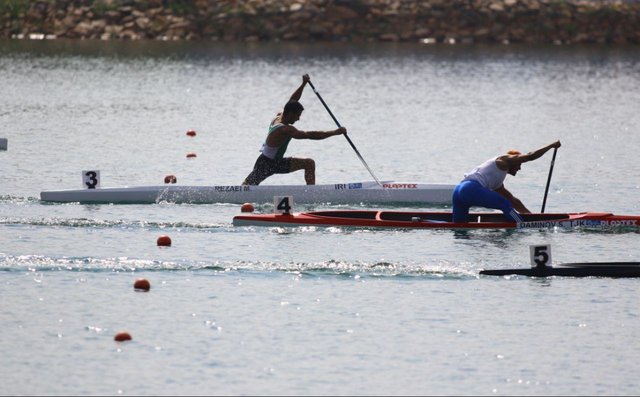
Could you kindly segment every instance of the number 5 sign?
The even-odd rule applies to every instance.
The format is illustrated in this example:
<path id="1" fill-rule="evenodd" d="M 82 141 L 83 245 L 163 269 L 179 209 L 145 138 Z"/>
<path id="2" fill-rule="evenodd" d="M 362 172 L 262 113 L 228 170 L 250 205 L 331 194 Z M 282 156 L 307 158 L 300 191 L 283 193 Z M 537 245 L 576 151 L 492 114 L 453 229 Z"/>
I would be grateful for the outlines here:
<path id="1" fill-rule="evenodd" d="M 551 267 L 552 263 L 551 252 L 551 245 L 530 245 L 530 251 L 531 267 L 533 268 L 537 267 L 542 268 L 547 267 Z"/>
<path id="2" fill-rule="evenodd" d="M 100 187 L 100 171 L 94 170 L 88 170 L 86 171 L 82 171 L 82 175 L 83 187 L 87 189 L 94 189 Z"/>

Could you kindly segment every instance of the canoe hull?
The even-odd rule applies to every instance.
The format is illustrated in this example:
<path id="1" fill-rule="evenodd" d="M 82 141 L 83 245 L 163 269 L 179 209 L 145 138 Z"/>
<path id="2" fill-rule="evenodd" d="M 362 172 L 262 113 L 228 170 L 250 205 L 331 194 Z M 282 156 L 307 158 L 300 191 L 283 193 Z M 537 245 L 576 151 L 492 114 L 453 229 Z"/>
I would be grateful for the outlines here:
<path id="1" fill-rule="evenodd" d="M 319 211 L 286 215 L 274 214 L 250 214 L 234 216 L 233 221 L 234 226 L 330 226 L 386 228 L 435 229 L 537 229 L 559 227 L 569 228 L 578 227 L 591 227 L 600 228 L 622 226 L 632 227 L 636 228 L 640 226 L 640 216 L 615 215 L 608 213 L 595 213 L 591 212 L 575 213 L 541 214 L 523 214 L 524 222 L 520 224 L 505 221 L 501 213 L 471 213 L 468 218 L 468 222 L 452 223 L 451 212 L 411 212 L 389 211 L 368 211 L 344 210 L 342 211 Z"/>
<path id="2" fill-rule="evenodd" d="M 109 203 L 118 204 L 149 204 L 164 202 L 197 204 L 216 203 L 230 203 L 234 204 L 251 203 L 272 203 L 275 196 L 292 196 L 295 204 L 331 203 L 337 204 L 378 203 L 450 204 L 452 192 L 456 185 L 451 184 L 439 184 L 409 183 L 386 181 L 381 186 L 374 182 L 364 182 L 318 185 L 265 185 L 253 186 L 231 185 L 194 186 L 168 185 L 48 191 L 40 192 L 41 201 L 48 202 Z"/>
<path id="3" fill-rule="evenodd" d="M 481 270 L 479 275 L 496 276 L 520 275 L 532 277 L 549 277 L 553 276 L 574 277 L 602 277 L 631 278 L 640 277 L 640 262 L 593 262 L 591 263 L 570 263 L 564 264 L 558 267 L 537 267 L 517 269 L 505 269 Z"/>

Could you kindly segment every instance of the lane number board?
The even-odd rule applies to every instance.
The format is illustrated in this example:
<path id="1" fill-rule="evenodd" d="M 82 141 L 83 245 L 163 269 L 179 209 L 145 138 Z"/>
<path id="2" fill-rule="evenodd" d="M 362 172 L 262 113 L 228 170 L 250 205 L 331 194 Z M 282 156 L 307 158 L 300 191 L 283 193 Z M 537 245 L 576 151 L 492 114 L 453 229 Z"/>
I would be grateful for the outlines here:
<path id="1" fill-rule="evenodd" d="M 532 268 L 539 267 L 541 268 L 546 267 L 552 267 L 551 246 L 549 245 L 530 245 L 530 254 L 531 266 Z"/>
<path id="2" fill-rule="evenodd" d="M 86 170 L 82 171 L 82 175 L 83 187 L 87 189 L 97 189 L 100 185 L 100 171 L 96 170 Z"/>
<path id="3" fill-rule="evenodd" d="M 291 214 L 293 207 L 293 196 L 274 196 L 274 213 L 282 215 L 287 215 Z"/>

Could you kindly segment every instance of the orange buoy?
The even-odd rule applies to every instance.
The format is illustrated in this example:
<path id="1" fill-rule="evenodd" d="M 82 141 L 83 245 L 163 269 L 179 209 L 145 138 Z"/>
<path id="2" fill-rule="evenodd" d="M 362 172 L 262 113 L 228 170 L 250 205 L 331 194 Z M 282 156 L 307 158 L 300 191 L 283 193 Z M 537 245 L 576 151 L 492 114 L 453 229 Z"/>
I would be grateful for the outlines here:
<path id="1" fill-rule="evenodd" d="M 193 158 L 197 157 L 196 153 L 192 152 L 188 152 L 190 153 L 187 153 L 186 157 L 189 158 Z"/>
<path id="2" fill-rule="evenodd" d="M 254 210 L 254 206 L 250 203 L 244 203 L 241 207 L 241 212 L 253 212 Z"/>
<path id="3" fill-rule="evenodd" d="M 127 332 L 119 332 L 114 336 L 114 340 L 120 342 L 131 340 L 133 340 L 132 339 L 131 335 Z"/>
<path id="4" fill-rule="evenodd" d="M 134 283 L 134 289 L 138 291 L 145 291 L 145 292 L 150 290 L 150 282 L 146 279 L 142 278 L 138 278 Z"/>
<path id="5" fill-rule="evenodd" d="M 175 175 L 166 175 L 164 179 L 164 183 L 167 184 L 172 183 L 176 183 L 177 181 L 177 179 Z"/>
<path id="6" fill-rule="evenodd" d="M 186 135 L 192 137 L 196 136 L 196 132 L 193 130 L 188 130 L 186 133 Z"/>
<path id="7" fill-rule="evenodd" d="M 171 246 L 171 239 L 169 236 L 165 235 L 162 235 L 158 237 L 157 241 L 157 245 L 160 246 Z"/>

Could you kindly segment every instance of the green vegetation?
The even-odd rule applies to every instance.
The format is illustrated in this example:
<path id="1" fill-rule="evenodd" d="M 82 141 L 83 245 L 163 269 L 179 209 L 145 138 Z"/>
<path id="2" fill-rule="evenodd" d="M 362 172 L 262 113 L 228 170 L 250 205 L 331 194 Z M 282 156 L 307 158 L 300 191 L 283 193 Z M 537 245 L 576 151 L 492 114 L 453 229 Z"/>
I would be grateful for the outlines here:
<path id="1" fill-rule="evenodd" d="M 103 15 L 110 11 L 114 11 L 118 9 L 120 5 L 118 1 L 102 0 L 94 0 L 90 6 L 91 10 L 98 15 Z"/>
<path id="2" fill-rule="evenodd" d="M 186 0 L 174 0 L 168 2 L 164 7 L 171 9 L 172 13 L 185 15 L 190 14 L 195 14 L 197 10 L 196 5 L 194 1 Z"/>
<path id="3" fill-rule="evenodd" d="M 9 19 L 14 19 L 29 9 L 29 1 L 25 0 L 0 0 L 0 15 L 5 17 L 9 17 Z"/>

